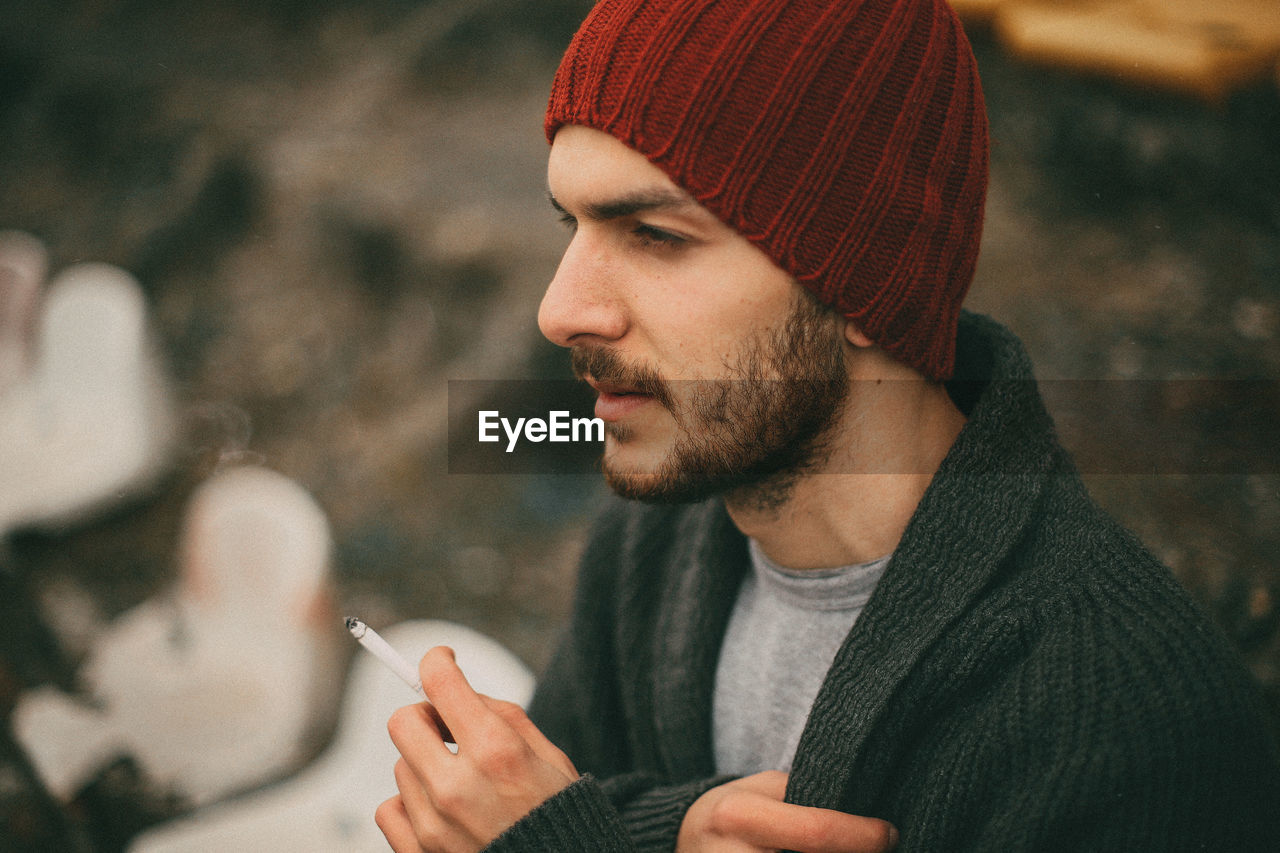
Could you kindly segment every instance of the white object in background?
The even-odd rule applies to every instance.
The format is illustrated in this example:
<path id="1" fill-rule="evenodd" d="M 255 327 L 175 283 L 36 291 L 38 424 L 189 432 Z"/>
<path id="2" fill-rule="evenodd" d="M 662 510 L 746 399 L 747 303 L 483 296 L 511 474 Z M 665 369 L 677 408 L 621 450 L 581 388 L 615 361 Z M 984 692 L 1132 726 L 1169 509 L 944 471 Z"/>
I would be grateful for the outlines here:
<path id="1" fill-rule="evenodd" d="M 417 699 L 415 693 L 378 659 L 363 653 L 356 656 L 343 701 L 337 733 L 329 749 L 296 776 L 252 794 L 199 811 L 193 815 L 155 828 L 136 838 L 128 853 L 222 853 L 229 850 L 269 850 L 273 853 L 386 853 L 386 842 L 372 818 L 379 803 L 396 793 L 392 769 L 398 755 L 386 732 L 386 722 L 394 710 Z M 459 665 L 476 691 L 526 706 L 533 692 L 534 677 L 524 665 L 497 642 L 466 627 L 446 622 L 425 620 L 399 623 L 381 633 L 388 643 L 408 659 L 416 662 L 432 646 L 447 645 L 455 650 Z"/>
<path id="2" fill-rule="evenodd" d="M 314 745 L 315 734 L 332 723 L 341 638 L 331 609 L 328 576 L 331 543 L 327 518 L 306 490 L 277 472 L 249 466 L 221 471 L 199 487 L 187 508 L 181 546 L 182 571 L 176 590 L 145 602 L 117 618 L 92 648 L 80 674 L 95 709 L 45 689 L 21 696 L 13 715 L 13 731 L 50 791 L 65 800 L 73 797 L 107 759 L 131 755 L 149 781 L 197 806 L 279 777 L 297 768 Z"/>
<path id="3" fill-rule="evenodd" d="M 17 231 L 2 231 L 0 235 L 0 401 L 8 388 L 16 384 L 29 373 L 32 353 L 36 314 L 47 269 L 47 254 L 42 243 L 33 236 Z"/>
<path id="4" fill-rule="evenodd" d="M 0 394 L 0 534 L 19 526 L 64 524 L 113 502 L 151 481 L 167 460 L 174 432 L 171 398 L 148 339 L 146 302 L 137 281 L 125 271 L 110 265 L 93 263 L 71 266 L 50 283 L 36 315 L 30 363 Z"/>

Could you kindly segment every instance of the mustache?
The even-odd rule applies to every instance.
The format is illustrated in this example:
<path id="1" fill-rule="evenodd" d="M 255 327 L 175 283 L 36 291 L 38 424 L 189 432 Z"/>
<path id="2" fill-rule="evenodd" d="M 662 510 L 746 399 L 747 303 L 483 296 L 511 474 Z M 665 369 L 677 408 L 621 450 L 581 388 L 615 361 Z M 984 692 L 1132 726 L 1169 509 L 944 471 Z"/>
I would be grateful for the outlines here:
<path id="1" fill-rule="evenodd" d="M 589 377 L 601 383 L 622 386 L 652 397 L 666 408 L 672 409 L 673 399 L 669 386 L 656 371 L 647 366 L 628 364 L 614 351 L 606 347 L 584 347 L 574 346 L 571 351 L 571 365 L 576 378 L 583 380 Z"/>

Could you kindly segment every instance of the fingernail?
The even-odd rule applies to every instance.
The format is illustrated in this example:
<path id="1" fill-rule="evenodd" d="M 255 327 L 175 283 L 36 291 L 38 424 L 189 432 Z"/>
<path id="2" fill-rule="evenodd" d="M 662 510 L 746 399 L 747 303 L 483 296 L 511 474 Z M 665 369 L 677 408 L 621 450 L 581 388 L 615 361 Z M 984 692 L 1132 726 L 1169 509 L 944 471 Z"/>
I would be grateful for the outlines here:
<path id="1" fill-rule="evenodd" d="M 891 848 L 896 848 L 899 842 L 899 832 L 895 825 L 889 824 L 889 841 Z"/>

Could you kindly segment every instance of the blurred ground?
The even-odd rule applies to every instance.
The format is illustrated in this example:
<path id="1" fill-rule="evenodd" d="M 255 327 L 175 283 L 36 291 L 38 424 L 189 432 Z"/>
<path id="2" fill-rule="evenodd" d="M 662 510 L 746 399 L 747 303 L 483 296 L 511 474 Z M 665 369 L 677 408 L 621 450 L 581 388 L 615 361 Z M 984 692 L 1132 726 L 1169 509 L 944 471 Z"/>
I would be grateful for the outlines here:
<path id="1" fill-rule="evenodd" d="M 19 687 L 47 679 L 67 684 L 89 627 L 147 598 L 173 576 L 176 533 L 186 495 L 220 463 L 253 459 L 299 480 L 328 511 L 337 540 L 338 605 L 376 625 L 411 617 L 448 617 L 488 632 L 540 667 L 567 607 L 574 559 L 599 486 L 592 477 L 447 475 L 444 443 L 446 379 L 564 376 L 563 359 L 538 337 L 533 314 L 565 241 L 545 203 L 541 112 L 557 57 L 589 4 L 586 0 L 215 2 L 180 5 L 151 0 L 13 2 L 0 22 L 0 227 L 31 231 L 49 244 L 54 270 L 79 259 L 115 262 L 136 274 L 148 293 L 161 349 L 180 399 L 184 444 L 174 472 L 154 490 L 83 526 L 16 534 L 4 554 L 6 577 L 33 600 L 53 604 L 57 652 L 39 644 L 0 681 L 4 710 Z M 1095 494 L 1163 558 L 1242 650 L 1280 721 L 1280 470 L 1276 388 L 1280 372 L 1280 107 L 1274 86 L 1243 90 L 1220 106 L 1020 65 L 974 31 L 993 121 L 993 174 L 986 240 L 970 307 L 996 315 L 1024 337 L 1042 378 L 1109 381 L 1062 412 Z M 139 825 L 173 810 L 173 803 L 129 801 L 128 779 L 78 813 L 97 849 L 115 849 Z M 1157 380 L 1158 411 L 1192 412 L 1196 435 L 1165 443 L 1149 414 L 1115 380 Z M 1225 445 L 1247 464 L 1218 468 L 1174 463 L 1146 475 L 1122 464 L 1139 452 L 1163 459 Z M 1239 404 L 1240 379 L 1256 379 L 1262 414 L 1244 422 L 1219 404 Z"/>

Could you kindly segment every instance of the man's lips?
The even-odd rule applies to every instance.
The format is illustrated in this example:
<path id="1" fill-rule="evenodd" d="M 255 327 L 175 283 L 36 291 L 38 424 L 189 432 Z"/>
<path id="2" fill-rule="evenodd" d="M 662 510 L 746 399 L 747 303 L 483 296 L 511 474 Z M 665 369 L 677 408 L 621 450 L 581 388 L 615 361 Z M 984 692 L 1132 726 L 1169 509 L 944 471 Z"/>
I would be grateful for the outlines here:
<path id="1" fill-rule="evenodd" d="M 654 400 L 654 396 L 642 392 L 632 387 L 587 377 L 586 381 L 598 394 L 594 410 L 595 416 L 607 422 L 616 421 Z"/>

